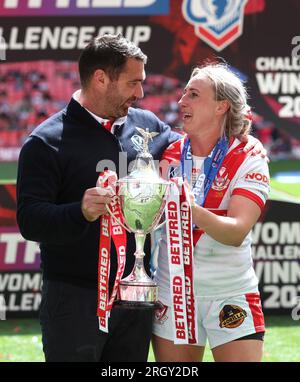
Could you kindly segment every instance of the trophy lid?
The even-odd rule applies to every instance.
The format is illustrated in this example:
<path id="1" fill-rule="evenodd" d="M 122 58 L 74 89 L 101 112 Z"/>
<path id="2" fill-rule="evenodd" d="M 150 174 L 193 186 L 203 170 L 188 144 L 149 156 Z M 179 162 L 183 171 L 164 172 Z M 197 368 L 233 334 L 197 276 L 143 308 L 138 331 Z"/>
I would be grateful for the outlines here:
<path id="1" fill-rule="evenodd" d="M 153 157 L 149 151 L 148 143 L 149 145 L 149 139 L 153 140 L 152 139 L 160 133 L 156 132 L 149 132 L 149 129 L 144 130 L 144 129 L 137 127 L 136 128 L 143 137 L 144 139 L 143 146 L 143 150 L 137 154 L 133 167 L 130 173 L 127 178 L 129 181 L 134 179 L 138 179 L 147 181 L 147 183 L 159 183 L 166 182 L 161 178 L 160 178 L 157 170 L 155 166 Z"/>

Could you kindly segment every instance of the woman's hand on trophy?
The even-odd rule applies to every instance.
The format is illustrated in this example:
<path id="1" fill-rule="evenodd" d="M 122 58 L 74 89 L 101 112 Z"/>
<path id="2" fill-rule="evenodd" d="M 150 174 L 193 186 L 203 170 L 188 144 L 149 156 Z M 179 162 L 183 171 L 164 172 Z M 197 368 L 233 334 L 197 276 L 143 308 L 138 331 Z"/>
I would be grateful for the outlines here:
<path id="1" fill-rule="evenodd" d="M 103 214 L 107 213 L 106 204 L 110 204 L 112 200 L 113 194 L 112 190 L 109 188 L 95 187 L 86 190 L 83 197 L 81 205 L 81 209 L 84 216 L 87 221 L 92 222 L 98 219 Z"/>
<path id="2" fill-rule="evenodd" d="M 186 191 L 187 195 L 191 208 L 196 206 L 196 203 L 195 196 L 192 190 L 190 185 L 186 179 L 184 180 L 184 184 Z"/>

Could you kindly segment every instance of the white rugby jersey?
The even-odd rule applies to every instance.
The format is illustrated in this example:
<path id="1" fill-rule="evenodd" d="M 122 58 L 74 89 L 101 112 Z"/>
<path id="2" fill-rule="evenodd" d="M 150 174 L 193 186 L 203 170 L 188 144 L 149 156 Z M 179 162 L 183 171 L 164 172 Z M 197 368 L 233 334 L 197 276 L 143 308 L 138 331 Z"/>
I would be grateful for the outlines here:
<path id="1" fill-rule="evenodd" d="M 240 247 L 236 247 L 222 244 L 211 237 L 200 229 L 195 229 L 193 234 L 194 248 L 194 288 L 195 296 L 208 299 L 221 298 L 257 291 L 258 281 L 254 271 L 251 250 L 251 233 L 248 234 Z M 207 196 L 204 207 L 219 215 L 226 216 L 231 196 L 236 195 L 241 195 L 250 199 L 263 209 L 269 193 L 269 173 L 267 161 L 259 156 L 247 156 L 243 151 L 244 144 L 237 139 L 232 139 L 228 152 L 223 161 L 219 171 Z M 170 304 L 169 277 L 169 271 L 167 249 L 166 235 L 163 231 L 158 258 L 158 265 L 155 278 L 159 285 L 159 299 L 166 304 Z M 185 138 L 170 145 L 165 151 L 163 158 L 168 160 L 174 174 L 180 167 L 180 156 Z"/>

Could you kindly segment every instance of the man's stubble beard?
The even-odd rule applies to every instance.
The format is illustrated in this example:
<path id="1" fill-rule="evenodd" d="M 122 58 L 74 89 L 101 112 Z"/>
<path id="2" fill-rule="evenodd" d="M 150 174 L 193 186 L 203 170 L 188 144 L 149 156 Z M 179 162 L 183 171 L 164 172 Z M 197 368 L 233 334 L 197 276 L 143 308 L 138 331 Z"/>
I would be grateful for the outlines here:
<path id="1" fill-rule="evenodd" d="M 106 109 L 109 116 L 109 118 L 113 118 L 115 119 L 123 117 L 127 115 L 128 111 L 128 107 L 123 106 L 128 100 L 123 101 L 119 95 L 117 88 L 113 86 L 110 86 L 107 92 L 105 99 Z"/>

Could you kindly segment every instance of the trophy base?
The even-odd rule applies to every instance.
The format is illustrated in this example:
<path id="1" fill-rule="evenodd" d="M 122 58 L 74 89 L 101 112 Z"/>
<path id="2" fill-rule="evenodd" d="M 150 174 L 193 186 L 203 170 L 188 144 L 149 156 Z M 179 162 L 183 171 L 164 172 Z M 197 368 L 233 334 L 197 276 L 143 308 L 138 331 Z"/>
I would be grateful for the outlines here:
<path id="1" fill-rule="evenodd" d="M 117 305 L 121 307 L 139 309 L 137 308 L 150 309 L 156 309 L 161 307 L 161 305 L 158 301 L 158 288 L 156 283 L 154 283 L 149 277 L 149 281 L 146 282 L 122 280 L 119 286 L 120 298 L 116 303 Z"/>
<path id="2" fill-rule="evenodd" d="M 163 308 L 163 304 L 162 303 L 158 301 L 154 302 L 148 302 L 134 301 L 130 301 L 118 300 L 114 302 L 114 307 L 124 309 L 147 309 L 152 310 L 161 309 Z"/>

